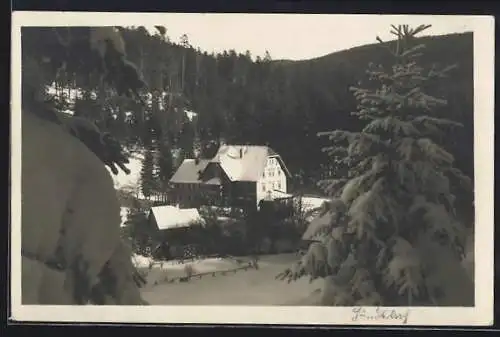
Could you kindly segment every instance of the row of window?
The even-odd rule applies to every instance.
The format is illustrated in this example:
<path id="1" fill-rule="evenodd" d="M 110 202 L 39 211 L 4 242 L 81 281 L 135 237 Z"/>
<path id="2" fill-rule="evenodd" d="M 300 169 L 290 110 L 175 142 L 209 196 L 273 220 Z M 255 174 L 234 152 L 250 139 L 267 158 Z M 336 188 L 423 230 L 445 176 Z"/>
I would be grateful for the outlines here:
<path id="1" fill-rule="evenodd" d="M 272 182 L 268 183 L 269 187 L 266 187 L 266 183 L 262 183 L 262 191 L 265 192 L 268 190 L 270 191 L 273 190 L 281 190 L 282 186 L 280 181 L 276 182 Z"/>
<path id="2" fill-rule="evenodd" d="M 262 176 L 263 178 L 267 177 L 265 176 L 272 177 L 277 176 L 281 176 L 281 170 L 278 168 L 270 168 L 268 169 L 263 171 Z M 266 176 L 266 173 L 267 170 L 267 174 Z"/>
<path id="3" fill-rule="evenodd" d="M 269 158 L 268 161 L 268 165 L 272 166 L 277 165 L 277 161 L 276 158 Z"/>

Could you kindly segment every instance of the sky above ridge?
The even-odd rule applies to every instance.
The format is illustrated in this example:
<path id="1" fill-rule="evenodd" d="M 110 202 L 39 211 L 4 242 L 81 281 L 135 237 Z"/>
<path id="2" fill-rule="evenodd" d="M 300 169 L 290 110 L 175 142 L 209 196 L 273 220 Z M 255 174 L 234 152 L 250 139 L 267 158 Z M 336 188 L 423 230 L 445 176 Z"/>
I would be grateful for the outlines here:
<path id="1" fill-rule="evenodd" d="M 248 49 L 253 56 L 263 56 L 267 49 L 273 59 L 303 60 L 322 56 L 334 52 L 362 45 L 374 43 L 377 35 L 384 40 L 391 39 L 390 24 L 408 24 L 414 27 L 421 24 L 429 24 L 433 26 L 423 35 L 439 35 L 472 31 L 472 23 L 463 16 L 441 16 L 419 15 L 391 16 L 387 15 L 341 15 L 311 14 L 209 14 L 185 13 L 162 13 L 161 16 L 155 16 L 155 24 L 165 25 L 170 41 L 179 42 L 181 35 L 186 34 L 192 46 L 200 49 L 209 53 L 233 49 L 239 53 L 244 53 Z M 145 25 L 150 31 L 154 31 L 153 25 Z"/>

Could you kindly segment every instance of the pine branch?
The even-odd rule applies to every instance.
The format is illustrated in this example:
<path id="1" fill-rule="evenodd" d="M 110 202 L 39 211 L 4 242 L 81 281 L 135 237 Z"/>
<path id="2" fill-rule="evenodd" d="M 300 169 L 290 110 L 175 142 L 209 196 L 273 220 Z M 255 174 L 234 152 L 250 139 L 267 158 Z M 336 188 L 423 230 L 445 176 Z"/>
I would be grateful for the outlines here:
<path id="1" fill-rule="evenodd" d="M 370 273 L 367 269 L 363 268 L 358 268 L 354 274 L 350 282 L 351 288 L 353 293 L 357 293 L 360 297 L 366 301 L 365 303 L 369 303 L 374 301 L 376 302 L 380 301 L 380 298 L 372 298 L 372 294 L 376 293 L 375 286 Z"/>
<path id="2" fill-rule="evenodd" d="M 419 116 L 412 118 L 412 122 L 416 124 L 422 124 L 427 125 L 431 124 L 435 126 L 444 127 L 463 127 L 463 124 L 462 124 L 458 122 L 447 119 L 442 118 L 438 118 L 427 116 Z"/>
<path id="3" fill-rule="evenodd" d="M 385 284 L 389 287 L 393 287 L 397 290 L 399 295 L 411 293 L 411 295 L 416 297 L 420 294 L 419 289 L 424 283 L 421 268 L 421 262 L 418 253 L 408 241 L 400 237 L 397 237 L 392 248 L 393 256 L 384 272 L 384 278 Z"/>
<path id="4" fill-rule="evenodd" d="M 424 44 L 420 44 L 406 50 L 402 53 L 399 55 L 402 57 L 408 57 L 415 54 L 418 51 L 425 49 L 426 46 Z"/>
<path id="5" fill-rule="evenodd" d="M 318 182 L 318 187 L 322 188 L 325 192 L 328 195 L 333 196 L 337 194 L 343 187 L 346 183 L 348 179 L 342 178 L 338 179 L 334 179 L 322 180 Z"/>
<path id="6" fill-rule="evenodd" d="M 335 146 L 331 146 L 329 147 L 325 147 L 320 150 L 330 156 L 334 157 L 338 156 L 345 155 L 347 154 L 347 150 L 345 147 Z"/>
<path id="7" fill-rule="evenodd" d="M 422 32 L 430 28 L 431 26 L 432 28 L 432 25 L 428 25 L 422 24 L 424 25 L 420 25 L 412 31 L 412 35 L 414 36 L 421 33 Z"/>
<path id="8" fill-rule="evenodd" d="M 465 190 L 469 192 L 473 191 L 473 182 L 471 178 L 466 175 L 460 170 L 458 168 L 452 167 L 447 170 L 447 171 L 453 178 L 457 179 L 460 184 Z"/>
<path id="9" fill-rule="evenodd" d="M 444 205 L 430 202 L 422 195 L 417 195 L 414 199 L 412 204 L 409 210 L 409 214 L 413 215 L 423 211 L 422 220 L 429 226 L 428 235 L 442 234 L 446 235 L 450 242 L 452 242 L 460 238 L 462 234 L 460 227 L 452 216 L 444 206 Z"/>
<path id="10" fill-rule="evenodd" d="M 406 137 L 416 137 L 420 136 L 420 132 L 412 123 L 403 121 L 395 116 L 386 116 L 388 117 L 381 118 L 374 120 L 367 125 L 363 128 L 362 132 L 370 133 L 374 133 L 381 130 L 385 132 L 390 132 L 393 137 L 397 137 L 401 136 Z"/>
<path id="11" fill-rule="evenodd" d="M 329 140 L 341 141 L 346 140 L 349 142 L 356 137 L 357 133 L 353 132 L 346 131 L 340 130 L 333 130 L 335 131 L 330 131 L 318 132 L 317 135 L 319 137 L 323 137 L 328 136 Z"/>
<path id="12" fill-rule="evenodd" d="M 350 220 L 348 226 L 352 232 L 357 234 L 358 240 L 360 240 L 365 237 L 369 239 L 374 236 L 374 234 L 377 230 L 377 225 L 380 221 L 387 222 L 388 220 L 385 213 L 386 208 L 383 194 L 384 190 L 383 186 L 385 178 L 379 178 L 373 185 L 371 189 L 357 197 L 353 202 L 348 212 Z"/>
<path id="13" fill-rule="evenodd" d="M 437 165 L 442 166 L 450 166 L 453 164 L 454 158 L 452 154 L 448 152 L 428 138 L 421 138 L 416 140 L 416 144 L 429 161 Z"/>
<path id="14" fill-rule="evenodd" d="M 60 28 L 53 27 L 52 30 L 54 33 L 58 41 L 62 46 L 66 48 L 69 47 L 70 43 L 71 43 L 72 39 L 71 33 L 69 29 L 67 29 L 68 32 L 67 39 L 64 39 L 60 33 L 59 34 L 59 30 Z"/>

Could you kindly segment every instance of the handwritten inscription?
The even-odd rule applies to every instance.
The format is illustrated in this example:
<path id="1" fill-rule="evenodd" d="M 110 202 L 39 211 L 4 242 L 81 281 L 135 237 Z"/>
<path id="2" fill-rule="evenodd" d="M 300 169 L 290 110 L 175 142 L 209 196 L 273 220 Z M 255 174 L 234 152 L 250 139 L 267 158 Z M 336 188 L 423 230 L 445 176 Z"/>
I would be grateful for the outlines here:
<path id="1" fill-rule="evenodd" d="M 353 312 L 352 321 L 389 321 L 389 322 L 405 324 L 408 322 L 408 318 L 410 310 L 408 309 L 399 310 L 397 309 L 386 309 L 378 307 L 372 309 L 372 308 L 355 307 L 352 311 Z"/>

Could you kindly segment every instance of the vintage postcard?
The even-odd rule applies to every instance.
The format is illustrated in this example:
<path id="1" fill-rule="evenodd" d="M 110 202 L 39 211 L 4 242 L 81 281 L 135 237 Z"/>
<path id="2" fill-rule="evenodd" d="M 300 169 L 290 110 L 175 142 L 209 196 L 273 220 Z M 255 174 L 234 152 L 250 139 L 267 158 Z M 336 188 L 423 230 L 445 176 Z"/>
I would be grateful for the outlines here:
<path id="1" fill-rule="evenodd" d="M 493 321 L 493 228 L 494 18 L 485 16 L 135 13 L 14 12 L 12 21 L 11 234 L 11 319 L 17 321 L 125 323 L 182 323 L 320 325 L 491 325 Z"/>

